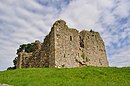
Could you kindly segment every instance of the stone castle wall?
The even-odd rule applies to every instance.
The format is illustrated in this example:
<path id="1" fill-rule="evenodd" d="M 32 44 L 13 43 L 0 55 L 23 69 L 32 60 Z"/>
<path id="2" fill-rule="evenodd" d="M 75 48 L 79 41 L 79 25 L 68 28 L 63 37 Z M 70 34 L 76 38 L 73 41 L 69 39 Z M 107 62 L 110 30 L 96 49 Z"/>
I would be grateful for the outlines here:
<path id="1" fill-rule="evenodd" d="M 58 66 L 63 67 L 72 67 L 89 66 L 108 66 L 107 58 L 106 54 L 105 47 L 104 43 L 98 32 L 90 31 L 82 30 L 84 31 L 79 32 L 79 31 L 75 29 L 69 28 L 68 27 L 65 22 L 61 20 L 62 21 L 57 21 L 55 24 L 55 28 L 54 26 L 56 38 L 55 39 L 55 66 L 58 67 Z"/>
<path id="2" fill-rule="evenodd" d="M 66 22 L 62 20 L 57 20 L 53 25 L 50 32 L 45 38 L 43 43 L 41 44 L 37 41 L 35 42 L 37 49 L 29 55 L 25 52 L 20 53 L 18 57 L 17 66 L 15 67 L 19 68 L 38 67 L 63 67 L 68 68 L 86 66 L 108 66 L 108 64 L 105 47 L 104 43 L 98 32 L 84 30 L 80 32 L 78 30 L 71 28 L 69 28 L 66 24 Z"/>
<path id="3" fill-rule="evenodd" d="M 69 29 L 64 21 L 57 21 L 55 24 L 55 28 L 54 26 L 56 38 L 55 39 L 55 66 L 58 67 L 78 67 L 78 65 L 76 61 L 75 61 L 77 54 L 78 56 L 79 48 L 79 40 L 78 31 L 75 29 Z"/>

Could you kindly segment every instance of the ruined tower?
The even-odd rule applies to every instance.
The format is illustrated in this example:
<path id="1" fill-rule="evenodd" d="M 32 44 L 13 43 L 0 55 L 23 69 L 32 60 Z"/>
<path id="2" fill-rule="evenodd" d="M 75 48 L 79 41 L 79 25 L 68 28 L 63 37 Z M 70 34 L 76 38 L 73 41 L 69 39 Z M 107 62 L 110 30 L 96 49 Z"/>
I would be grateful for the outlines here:
<path id="1" fill-rule="evenodd" d="M 40 51 L 38 52 L 34 51 L 31 56 L 30 54 L 28 58 L 27 56 L 25 57 L 29 59 L 23 60 L 20 59 L 17 63 L 19 64 L 19 63 L 24 65 L 26 64 L 26 68 L 31 67 L 63 67 L 68 68 L 86 66 L 102 66 L 107 67 L 108 65 L 108 64 L 105 47 L 104 43 L 99 33 L 91 30 L 89 31 L 84 30 L 80 32 L 78 30 L 71 28 L 69 28 L 66 24 L 66 22 L 62 20 L 57 20 L 53 25 L 49 34 L 45 37 L 44 41 L 40 47 L 39 42 L 40 41 L 36 41 L 37 49 Z M 19 67 L 24 68 L 25 66 L 21 66 Z M 19 56 L 18 58 L 20 58 Z M 23 62 L 24 60 L 24 64 Z"/>

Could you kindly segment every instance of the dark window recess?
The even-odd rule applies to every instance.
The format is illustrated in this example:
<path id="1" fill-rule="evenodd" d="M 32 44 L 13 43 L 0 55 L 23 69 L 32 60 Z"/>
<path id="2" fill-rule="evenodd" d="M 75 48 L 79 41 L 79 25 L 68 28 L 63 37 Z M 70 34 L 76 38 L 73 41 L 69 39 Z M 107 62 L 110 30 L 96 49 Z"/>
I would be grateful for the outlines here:
<path id="1" fill-rule="evenodd" d="M 58 37 L 61 35 L 57 34 L 55 35 Z"/>
<path id="2" fill-rule="evenodd" d="M 61 65 L 63 67 L 66 65 L 63 65 L 65 64 Z"/>
<path id="3" fill-rule="evenodd" d="M 70 36 L 70 41 L 72 41 L 72 36 Z"/>
<path id="4" fill-rule="evenodd" d="M 66 57 L 64 53 L 64 59 Z"/>
<path id="5" fill-rule="evenodd" d="M 93 34 L 92 36 L 94 36 Z"/>
<path id="6" fill-rule="evenodd" d="M 83 38 L 80 37 L 80 47 L 84 48 L 84 43 Z"/>

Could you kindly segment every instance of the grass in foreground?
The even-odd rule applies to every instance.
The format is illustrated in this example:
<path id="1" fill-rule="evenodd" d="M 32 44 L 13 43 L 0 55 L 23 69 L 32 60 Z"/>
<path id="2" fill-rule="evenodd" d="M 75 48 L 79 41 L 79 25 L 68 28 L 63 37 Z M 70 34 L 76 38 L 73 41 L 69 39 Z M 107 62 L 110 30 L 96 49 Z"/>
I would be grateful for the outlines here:
<path id="1" fill-rule="evenodd" d="M 0 82 L 1 84 L 4 83 L 16 86 L 130 86 L 130 67 L 124 68 L 115 68 L 107 67 L 109 68 L 97 67 L 83 67 L 81 68 L 60 68 L 62 69 L 54 68 L 37 68 L 19 69 L 6 71 L 0 72 Z"/>

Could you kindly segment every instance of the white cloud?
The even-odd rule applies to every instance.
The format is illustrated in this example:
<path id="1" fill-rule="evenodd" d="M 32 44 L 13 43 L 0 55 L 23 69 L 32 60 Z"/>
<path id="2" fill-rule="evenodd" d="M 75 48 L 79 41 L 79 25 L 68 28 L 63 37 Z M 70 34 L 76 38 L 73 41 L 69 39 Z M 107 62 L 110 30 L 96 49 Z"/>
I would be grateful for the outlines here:
<path id="1" fill-rule="evenodd" d="M 89 3 L 92 3 L 91 0 L 85 1 L 86 0 L 81 1 L 83 2 L 76 0 L 71 3 L 69 5 L 66 9 L 61 12 L 60 18 L 64 19 L 64 20 L 72 22 L 73 23 L 71 26 L 71 22 L 69 26 L 71 27 L 75 27 L 80 29 L 91 28 L 92 25 L 93 27 L 96 23 L 97 22 L 98 22 L 100 11 L 98 11 L 97 7 L 94 5 Z"/>
<path id="2" fill-rule="evenodd" d="M 117 4 L 117 7 L 115 9 L 114 14 L 120 17 L 120 18 L 124 18 L 128 16 L 129 16 L 130 9 L 129 4 L 130 6 L 130 0 L 119 0 Z"/>
<path id="3" fill-rule="evenodd" d="M 129 52 L 130 48 L 130 45 L 126 46 L 120 49 L 115 51 L 115 53 L 109 58 L 109 62 L 110 66 L 117 66 L 121 67 L 126 66 L 130 66 L 130 50 Z"/>

